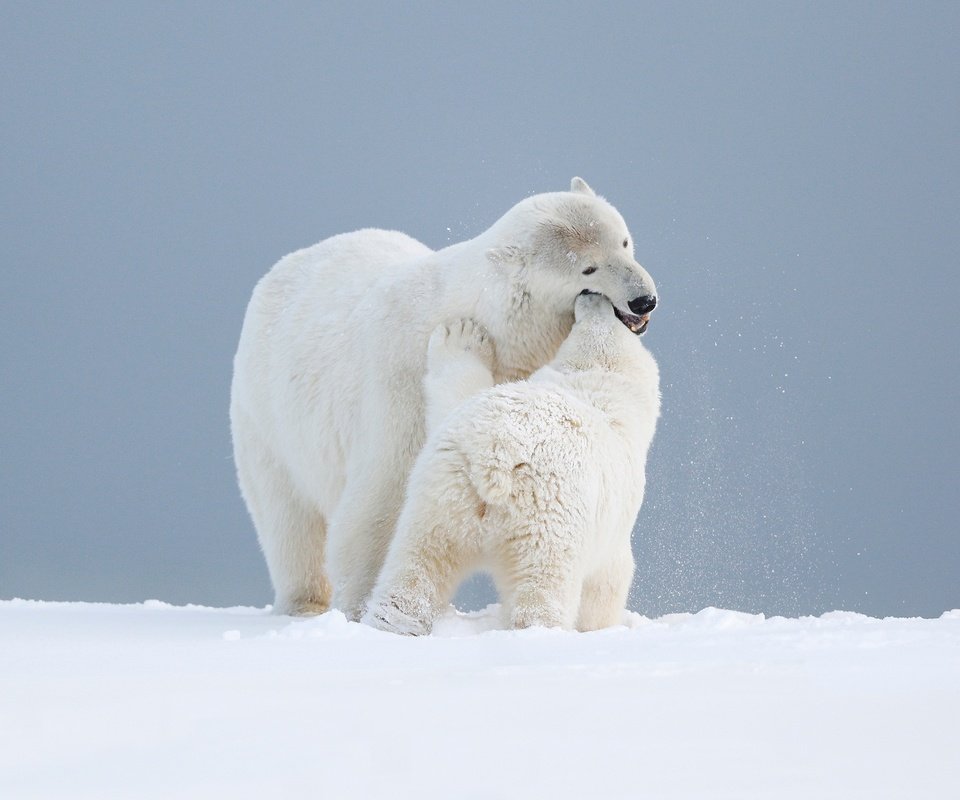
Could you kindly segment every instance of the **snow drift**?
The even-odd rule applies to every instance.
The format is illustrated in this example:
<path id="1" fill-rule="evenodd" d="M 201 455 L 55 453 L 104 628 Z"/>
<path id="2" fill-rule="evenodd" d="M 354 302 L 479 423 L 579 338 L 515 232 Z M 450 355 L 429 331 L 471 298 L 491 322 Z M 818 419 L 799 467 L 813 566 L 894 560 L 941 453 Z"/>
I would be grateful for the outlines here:
<path id="1" fill-rule="evenodd" d="M 305 620 L 272 616 L 257 608 L 172 607 L 156 601 L 130 606 L 13 600 L 0 603 L 0 796 L 12 798 L 244 798 L 318 797 L 517 798 L 943 798 L 957 790 L 957 721 L 960 709 L 960 610 L 935 619 L 876 619 L 840 612 L 802 619 L 770 618 L 714 609 L 651 620 L 629 613 L 622 627 L 588 634 L 502 630 L 496 606 L 473 614 L 448 613 L 430 638 L 406 639 L 347 622 L 338 611 Z"/>

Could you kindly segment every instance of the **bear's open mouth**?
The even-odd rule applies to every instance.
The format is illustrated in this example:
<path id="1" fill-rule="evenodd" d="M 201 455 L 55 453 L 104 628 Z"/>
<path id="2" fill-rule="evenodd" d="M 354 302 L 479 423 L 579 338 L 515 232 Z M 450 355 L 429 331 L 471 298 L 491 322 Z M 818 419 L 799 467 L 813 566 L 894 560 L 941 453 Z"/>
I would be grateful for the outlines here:
<path id="1" fill-rule="evenodd" d="M 641 335 L 646 331 L 649 323 L 650 315 L 646 314 L 639 316 L 626 312 L 622 312 L 614 305 L 614 312 L 618 319 L 634 334 Z"/>

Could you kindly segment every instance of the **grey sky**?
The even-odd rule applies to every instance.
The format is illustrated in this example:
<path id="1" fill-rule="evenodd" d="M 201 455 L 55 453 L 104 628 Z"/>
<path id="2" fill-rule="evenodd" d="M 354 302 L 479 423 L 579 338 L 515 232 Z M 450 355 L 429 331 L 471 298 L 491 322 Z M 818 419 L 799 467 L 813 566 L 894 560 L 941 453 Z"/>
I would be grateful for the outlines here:
<path id="1" fill-rule="evenodd" d="M 226 416 L 231 360 L 247 299 L 256 280 L 283 254 L 335 233 L 365 226 L 399 228 L 435 247 L 476 234 L 524 195 L 565 187 L 579 173 L 620 209 L 635 235 L 637 256 L 655 277 L 663 301 L 646 340 L 661 364 L 665 411 L 648 467 L 649 491 L 639 526 L 633 607 L 651 614 L 715 605 L 774 613 L 812 612 L 840 607 L 880 614 L 933 614 L 960 605 L 959 350 L 954 333 L 960 285 L 960 5 L 943 3 L 491 4 L 7 3 L 0 33 L 0 175 L 3 285 L 0 310 L 0 597 L 263 604 L 271 599 L 267 575 L 234 481 Z M 376 323 L 389 335 L 390 309 Z"/>

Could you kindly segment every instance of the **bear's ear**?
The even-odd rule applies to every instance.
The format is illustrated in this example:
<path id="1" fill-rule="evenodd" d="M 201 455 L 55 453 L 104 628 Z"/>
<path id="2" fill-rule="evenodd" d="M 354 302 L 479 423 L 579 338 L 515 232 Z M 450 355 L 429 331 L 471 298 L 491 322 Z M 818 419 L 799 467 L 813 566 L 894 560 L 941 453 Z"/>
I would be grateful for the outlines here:
<path id="1" fill-rule="evenodd" d="M 591 196 L 596 196 L 594 191 L 581 177 L 574 177 L 571 181 L 570 191 L 574 193 L 579 193 Z"/>
<path id="2" fill-rule="evenodd" d="M 486 251 L 486 255 L 489 260 L 497 264 L 514 264 L 519 265 L 522 261 L 521 248 L 510 245 L 503 246 L 492 248 Z"/>

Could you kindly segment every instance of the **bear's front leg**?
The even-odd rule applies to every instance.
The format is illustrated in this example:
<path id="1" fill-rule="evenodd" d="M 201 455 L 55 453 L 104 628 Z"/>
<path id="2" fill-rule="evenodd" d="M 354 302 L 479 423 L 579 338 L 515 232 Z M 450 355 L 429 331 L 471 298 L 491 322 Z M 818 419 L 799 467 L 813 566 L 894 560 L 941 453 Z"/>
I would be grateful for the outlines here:
<path id="1" fill-rule="evenodd" d="M 424 379 L 426 410 L 427 436 L 437 430 L 450 413 L 468 398 L 494 385 L 493 370 L 494 350 L 492 341 L 483 326 L 469 318 L 461 318 L 439 325 L 432 333 L 428 343 L 427 370 Z"/>
<path id="2" fill-rule="evenodd" d="M 435 516 L 431 520 L 419 513 L 400 520 L 396 537 L 361 622 L 378 629 L 403 635 L 425 635 L 430 633 L 435 620 L 450 600 L 454 588 L 462 577 L 467 565 L 476 559 L 476 549 L 463 541 L 462 533 L 473 525 L 473 521 L 456 509 L 447 508 L 440 511 L 447 516 L 441 523 Z"/>
<path id="3" fill-rule="evenodd" d="M 420 635 L 429 633 L 436 618 L 449 602 L 454 590 L 466 571 L 478 558 L 482 507 L 467 481 L 460 454 L 449 449 L 436 450 L 428 443 L 411 473 L 407 498 L 384 564 L 362 621 L 379 629 L 407 635 Z"/>
<path id="4" fill-rule="evenodd" d="M 395 585 L 385 588 L 383 592 L 375 591 L 372 599 L 361 621 L 365 624 L 381 630 L 401 635 L 425 636 L 431 632 L 436 613 L 430 587 L 426 587 L 413 575 L 399 577 Z"/>

